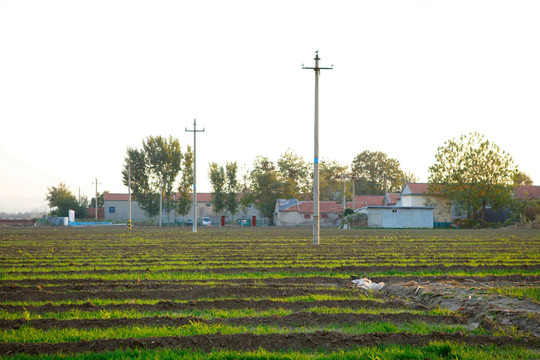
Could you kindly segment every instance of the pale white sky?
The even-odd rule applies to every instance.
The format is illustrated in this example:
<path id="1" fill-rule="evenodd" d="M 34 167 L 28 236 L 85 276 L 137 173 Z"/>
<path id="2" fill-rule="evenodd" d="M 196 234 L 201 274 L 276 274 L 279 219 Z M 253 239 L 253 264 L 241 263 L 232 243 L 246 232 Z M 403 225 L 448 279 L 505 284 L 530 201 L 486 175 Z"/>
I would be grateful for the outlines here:
<path id="1" fill-rule="evenodd" d="M 150 135 L 177 136 L 183 148 L 194 140 L 184 129 L 192 127 L 194 117 L 207 131 L 197 137 L 198 191 L 210 191 L 206 170 L 209 162 L 235 161 L 250 168 L 256 155 L 265 155 L 275 160 L 289 148 L 309 161 L 313 160 L 313 113 L 314 71 L 301 69 L 301 65 L 313 66 L 314 51 L 319 49 L 322 67 L 334 64 L 334 70 L 320 74 L 320 157 L 350 164 L 355 155 L 365 150 L 382 151 L 399 160 L 403 169 L 426 181 L 437 147 L 451 138 L 477 130 L 512 155 L 518 166 L 540 184 L 538 137 L 540 113 L 540 0 L 416 1 L 233 1 L 6 1 L 0 1 L 0 211 L 22 211 L 43 207 L 47 188 L 64 181 L 74 193 L 93 196 L 95 177 L 99 183 L 98 191 L 127 192 L 121 181 L 121 170 L 127 146 L 140 148 L 142 140 Z"/>

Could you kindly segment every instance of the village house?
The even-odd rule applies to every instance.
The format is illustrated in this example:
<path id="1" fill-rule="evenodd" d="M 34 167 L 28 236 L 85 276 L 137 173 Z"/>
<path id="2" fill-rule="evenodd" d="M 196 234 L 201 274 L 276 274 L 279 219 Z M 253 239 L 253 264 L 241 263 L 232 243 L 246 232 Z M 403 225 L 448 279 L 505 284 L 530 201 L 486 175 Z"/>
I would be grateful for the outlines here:
<path id="1" fill-rule="evenodd" d="M 450 201 L 440 194 L 435 194 L 429 191 L 429 183 L 407 183 L 404 186 L 400 195 L 400 199 L 397 204 L 398 207 L 412 207 L 416 208 L 421 207 L 429 207 L 433 208 L 433 227 L 449 227 L 454 219 L 463 218 L 465 215 Z"/>
<path id="2" fill-rule="evenodd" d="M 348 208 L 356 210 L 369 206 L 381 206 L 386 202 L 390 205 L 395 205 L 399 198 L 399 194 L 391 193 L 386 195 L 367 195 L 355 196 L 354 201 L 346 201 L 344 208 L 343 202 L 329 201 L 320 201 L 319 204 L 320 217 L 319 221 L 321 226 L 326 227 L 335 227 L 339 225 L 345 208 Z M 312 211 L 313 213 L 313 201 L 299 201 L 296 199 L 278 199 L 276 203 L 275 218 L 276 225 L 281 226 L 308 226 L 313 224 Z"/>
<path id="3" fill-rule="evenodd" d="M 337 201 L 320 201 L 319 205 L 320 213 L 320 225 L 324 227 L 335 227 L 340 225 L 344 209 L 348 208 L 367 215 L 367 227 L 416 228 L 448 227 L 457 219 L 465 218 L 467 215 L 440 194 L 434 194 L 430 192 L 428 183 L 406 183 L 400 194 L 390 193 L 383 195 L 363 195 L 355 196 L 354 202 L 349 200 L 345 203 Z M 273 217 L 277 226 L 309 226 L 313 224 L 313 201 L 299 201 L 295 199 L 277 199 Z M 129 215 L 128 194 L 116 194 L 104 193 L 104 220 L 113 221 L 128 221 Z M 197 193 L 197 200 L 198 218 L 210 217 L 215 225 L 220 224 L 220 215 L 214 214 L 211 199 L 211 193 Z M 513 190 L 515 197 L 523 200 L 540 199 L 540 186 L 523 186 Z M 255 215 L 258 225 L 268 224 L 257 209 L 252 204 L 245 213 L 240 208 L 234 220 L 242 219 L 251 220 Z M 162 219 L 163 223 L 183 223 L 189 219 L 193 219 L 193 211 L 191 210 L 184 218 L 173 210 L 169 213 L 164 212 Z M 136 201 L 132 200 L 132 221 L 149 221 L 145 213 L 138 205 Z M 226 219 L 228 224 L 232 218 L 228 213 Z"/>
<path id="4" fill-rule="evenodd" d="M 127 221 L 129 218 L 129 201 L 128 194 L 124 193 L 104 193 L 104 216 L 105 220 L 114 221 Z M 197 193 L 197 216 L 199 220 L 203 217 L 208 217 L 212 220 L 212 224 L 220 224 L 220 214 L 213 214 L 213 208 L 211 200 L 211 193 Z M 174 209 L 169 213 L 164 209 L 162 220 L 163 223 L 182 224 L 188 220 L 194 218 L 192 207 L 188 214 L 184 216 L 177 213 Z M 139 207 L 138 202 L 132 199 L 131 204 L 131 215 L 132 221 L 137 222 L 150 221 L 143 209 Z M 251 219 L 254 215 L 257 219 L 261 219 L 260 212 L 251 205 L 245 213 L 239 207 L 239 212 L 235 215 L 235 219 Z M 232 220 L 230 214 L 226 214 L 226 221 Z M 174 199 L 177 200 L 177 195 L 174 195 Z"/>

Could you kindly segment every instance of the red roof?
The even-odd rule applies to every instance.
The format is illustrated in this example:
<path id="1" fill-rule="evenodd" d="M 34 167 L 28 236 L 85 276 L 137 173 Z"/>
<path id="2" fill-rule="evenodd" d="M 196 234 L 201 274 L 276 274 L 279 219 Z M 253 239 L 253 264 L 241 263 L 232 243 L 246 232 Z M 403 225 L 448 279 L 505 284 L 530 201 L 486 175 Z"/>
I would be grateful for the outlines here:
<path id="1" fill-rule="evenodd" d="M 540 199 L 540 186 L 529 185 L 527 186 L 521 186 L 513 190 L 515 197 L 523 200 Z M 429 183 L 408 183 L 407 185 L 411 191 L 411 193 L 415 195 L 424 194 L 429 194 Z"/>
<path id="2" fill-rule="evenodd" d="M 104 196 L 104 200 L 107 201 L 128 201 L 128 194 L 110 193 L 105 193 Z"/>
<path id="3" fill-rule="evenodd" d="M 413 194 L 427 194 L 429 185 L 428 183 L 407 183 L 408 186 L 412 193 Z"/>
<path id="4" fill-rule="evenodd" d="M 342 213 L 343 209 L 342 205 L 337 203 L 334 201 L 319 201 L 319 213 Z M 302 201 L 284 210 L 285 212 L 313 213 L 313 201 Z"/>
<path id="5" fill-rule="evenodd" d="M 521 186 L 513 190 L 515 197 L 524 200 L 540 199 L 540 186 L 528 185 L 530 186 Z"/>
<path id="6" fill-rule="evenodd" d="M 355 197 L 355 207 L 357 208 L 361 208 L 367 206 L 379 206 L 383 205 L 384 195 L 361 195 Z M 348 202 L 347 206 L 352 208 L 352 202 Z"/>
<path id="7" fill-rule="evenodd" d="M 384 200 L 384 195 L 361 195 L 355 197 L 355 208 L 358 209 L 367 206 L 383 206 Z M 387 193 L 391 204 L 396 204 L 400 198 L 400 194 L 396 193 Z M 352 201 L 347 202 L 347 207 L 352 208 Z"/>

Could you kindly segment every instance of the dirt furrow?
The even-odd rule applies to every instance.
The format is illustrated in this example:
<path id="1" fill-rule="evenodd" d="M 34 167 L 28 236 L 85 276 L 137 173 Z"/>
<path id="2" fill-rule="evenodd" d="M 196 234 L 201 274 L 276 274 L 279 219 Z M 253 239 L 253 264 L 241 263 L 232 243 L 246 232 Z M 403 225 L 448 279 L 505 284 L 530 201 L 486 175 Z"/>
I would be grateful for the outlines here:
<path id="1" fill-rule="evenodd" d="M 86 279 L 56 279 L 52 280 L 26 279 L 16 281 L 0 280 L 0 293 L 40 286 L 45 290 L 53 291 L 108 290 L 116 290 L 120 289 L 127 290 L 164 289 L 171 290 L 199 286 L 195 284 L 203 284 L 208 281 L 202 280 L 120 280 Z M 256 285 L 260 287 L 267 286 L 285 286 L 289 287 L 298 286 L 345 286 L 351 279 L 314 276 L 316 277 L 296 277 L 249 279 L 237 278 L 239 279 L 207 280 L 215 286 L 221 284 Z M 530 275 L 515 274 L 498 276 L 494 275 L 473 276 L 478 282 L 495 282 L 499 285 L 506 283 L 516 283 L 516 285 L 534 285 L 540 283 L 540 275 Z M 385 283 L 414 281 L 418 280 L 436 282 L 451 280 L 461 282 L 472 278 L 470 276 L 378 276 L 370 279 L 376 282 L 384 281 Z M 207 287 L 209 285 L 198 285 Z"/>
<path id="2" fill-rule="evenodd" d="M 518 346 L 533 349 L 540 349 L 540 341 L 536 338 L 527 338 L 515 339 L 507 336 L 503 337 L 482 335 L 466 335 L 462 333 L 441 333 L 437 332 L 425 335 L 405 333 L 376 333 L 353 335 L 335 332 L 320 331 L 313 333 L 273 334 L 257 335 L 248 333 L 231 335 L 221 334 L 214 334 L 179 337 L 159 337 L 97 340 L 91 341 L 77 341 L 65 343 L 0 343 L 0 354 L 8 355 L 17 353 L 36 354 L 74 353 L 106 351 L 133 348 L 153 349 L 162 348 L 177 348 L 199 350 L 207 352 L 219 349 L 223 349 L 239 351 L 254 351 L 261 348 L 270 351 L 280 351 L 284 349 L 313 351 L 323 349 L 331 351 L 384 344 L 393 344 L 415 346 L 421 346 L 426 345 L 433 341 L 450 341 L 473 345 Z"/>
<path id="3" fill-rule="evenodd" d="M 59 313 L 77 310 L 82 311 L 98 311 L 102 310 L 111 311 L 127 311 L 132 310 L 141 312 L 164 311 L 186 311 L 210 309 L 220 309 L 224 310 L 243 309 L 251 309 L 260 311 L 272 309 L 282 309 L 294 311 L 299 311 L 316 307 L 321 307 L 351 309 L 394 309 L 425 310 L 426 306 L 400 300 L 390 300 L 383 303 L 372 300 L 344 300 L 322 301 L 300 301 L 290 302 L 266 300 L 236 300 L 199 301 L 179 302 L 165 301 L 161 301 L 155 304 L 120 304 L 102 305 L 98 306 L 90 302 L 78 305 L 66 304 L 59 305 L 47 304 L 39 306 L 28 305 L 24 306 L 8 305 L 0 305 L 1 310 L 13 312 L 21 312 L 26 311 L 39 314 L 48 313 Z"/>
<path id="4" fill-rule="evenodd" d="M 330 289 L 313 290 L 294 288 L 255 288 L 238 286 L 228 287 L 210 287 L 190 289 L 166 290 L 121 291 L 79 291 L 66 293 L 62 292 L 55 292 L 44 290 L 37 290 L 23 289 L 19 291 L 13 291 L 0 293 L 0 301 L 19 301 L 23 299 L 26 301 L 61 301 L 68 300 L 72 301 L 94 299 L 126 300 L 133 299 L 160 300 L 164 299 L 169 300 L 188 300 L 206 298 L 239 297 L 262 297 L 266 298 L 273 297 L 299 296 L 306 295 L 343 295 L 347 291 Z"/>
<path id="5" fill-rule="evenodd" d="M 210 324 L 220 324 L 254 326 L 261 325 L 290 326 L 322 326 L 332 324 L 348 324 L 382 322 L 388 322 L 396 324 L 415 322 L 422 322 L 428 324 L 445 324 L 449 325 L 466 324 L 465 319 L 457 316 L 440 316 L 420 315 L 407 313 L 391 314 L 360 314 L 352 313 L 324 314 L 309 312 L 301 312 L 285 316 L 248 317 L 230 318 L 215 318 L 211 320 L 206 320 L 196 317 L 162 317 L 140 318 L 96 319 L 81 319 L 59 320 L 55 319 L 19 320 L 0 320 L 0 329 L 16 329 L 25 326 L 42 329 L 59 328 L 72 328 L 81 329 L 137 326 L 170 327 L 179 327 L 195 322 Z"/>

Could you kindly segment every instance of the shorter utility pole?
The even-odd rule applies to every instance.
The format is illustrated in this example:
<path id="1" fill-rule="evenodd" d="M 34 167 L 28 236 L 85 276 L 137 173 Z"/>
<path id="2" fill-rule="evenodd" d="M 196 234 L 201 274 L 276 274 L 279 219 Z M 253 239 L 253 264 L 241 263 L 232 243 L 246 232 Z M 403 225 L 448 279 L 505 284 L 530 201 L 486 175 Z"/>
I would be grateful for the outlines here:
<path id="1" fill-rule="evenodd" d="M 345 176 L 343 176 L 343 211 L 345 211 L 346 207 L 346 181 L 347 177 Z"/>
<path id="2" fill-rule="evenodd" d="M 355 182 L 356 178 L 353 173 L 351 176 L 352 182 L 352 203 L 353 211 L 355 211 Z"/>
<path id="3" fill-rule="evenodd" d="M 99 219 L 98 218 L 98 191 L 97 189 L 98 185 L 101 185 L 101 183 L 98 183 L 98 179 L 96 177 L 95 182 L 96 183 L 92 183 L 96 185 L 95 194 L 95 220 Z"/>
<path id="4" fill-rule="evenodd" d="M 196 136 L 197 132 L 205 132 L 205 127 L 201 130 L 197 130 L 196 125 L 196 119 L 194 119 L 193 128 L 193 130 L 188 130 L 186 127 L 185 130 L 187 132 L 193 132 L 194 135 L 193 146 L 194 155 L 193 160 L 193 211 L 194 215 L 193 224 L 193 232 L 197 233 L 197 201 L 196 178 Z"/>

